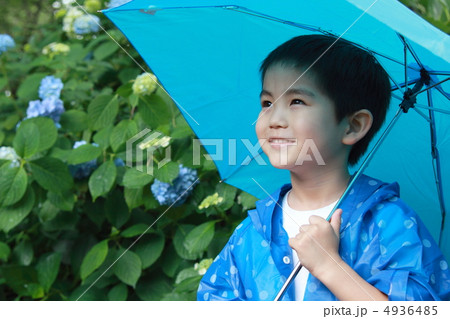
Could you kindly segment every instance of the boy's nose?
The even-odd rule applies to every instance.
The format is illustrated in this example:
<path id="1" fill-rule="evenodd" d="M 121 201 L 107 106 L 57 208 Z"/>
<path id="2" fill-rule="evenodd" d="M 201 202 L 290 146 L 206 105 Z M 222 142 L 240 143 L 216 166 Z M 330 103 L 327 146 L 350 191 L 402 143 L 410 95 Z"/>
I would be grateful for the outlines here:
<path id="1" fill-rule="evenodd" d="M 270 128 L 285 127 L 287 127 L 288 123 L 288 115 L 281 105 L 277 107 L 275 105 L 271 106 L 273 107 L 272 112 L 271 111 L 269 122 Z"/>

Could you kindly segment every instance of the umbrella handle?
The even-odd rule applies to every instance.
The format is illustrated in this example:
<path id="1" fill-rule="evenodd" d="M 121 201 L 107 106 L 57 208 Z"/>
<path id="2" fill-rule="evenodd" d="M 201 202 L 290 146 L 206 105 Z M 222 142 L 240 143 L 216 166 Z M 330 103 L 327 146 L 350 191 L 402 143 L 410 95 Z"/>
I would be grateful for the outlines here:
<path id="1" fill-rule="evenodd" d="M 284 294 L 287 290 L 295 278 L 302 268 L 303 266 L 300 261 L 295 265 L 295 266 L 293 270 L 285 282 L 275 298 L 274 301 L 280 301 Z"/>

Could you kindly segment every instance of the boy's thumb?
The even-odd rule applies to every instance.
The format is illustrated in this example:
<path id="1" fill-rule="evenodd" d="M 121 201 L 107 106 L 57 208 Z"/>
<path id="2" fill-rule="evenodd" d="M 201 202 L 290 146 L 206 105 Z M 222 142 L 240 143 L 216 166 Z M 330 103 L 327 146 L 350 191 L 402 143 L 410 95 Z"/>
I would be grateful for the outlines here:
<path id="1" fill-rule="evenodd" d="M 342 209 L 337 209 L 332 216 L 330 223 L 336 235 L 339 237 L 341 222 Z"/>

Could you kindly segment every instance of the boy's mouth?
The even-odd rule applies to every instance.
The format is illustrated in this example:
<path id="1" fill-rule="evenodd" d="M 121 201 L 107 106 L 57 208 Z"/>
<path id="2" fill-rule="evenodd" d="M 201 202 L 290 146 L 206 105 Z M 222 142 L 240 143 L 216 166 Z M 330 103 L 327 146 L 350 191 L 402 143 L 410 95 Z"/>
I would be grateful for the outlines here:
<path id="1" fill-rule="evenodd" d="M 296 143 L 296 139 L 284 138 L 269 138 L 268 141 L 271 144 L 280 144 L 284 145 L 286 144 L 295 145 Z"/>

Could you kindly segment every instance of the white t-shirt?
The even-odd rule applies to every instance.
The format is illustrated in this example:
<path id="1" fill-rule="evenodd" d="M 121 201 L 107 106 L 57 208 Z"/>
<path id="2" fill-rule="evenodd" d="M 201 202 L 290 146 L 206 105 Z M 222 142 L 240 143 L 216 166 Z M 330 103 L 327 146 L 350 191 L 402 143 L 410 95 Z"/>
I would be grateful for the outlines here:
<path id="1" fill-rule="evenodd" d="M 313 210 L 305 211 L 300 211 L 292 209 L 288 204 L 287 200 L 290 190 L 286 194 L 283 199 L 282 205 L 283 213 L 283 226 L 287 233 L 289 238 L 293 238 L 298 234 L 300 226 L 307 224 L 309 224 L 309 216 L 316 215 L 325 218 L 329 215 L 331 211 L 334 207 L 336 205 L 337 201 L 325 207 Z M 309 275 L 309 271 L 305 268 L 303 266 L 299 273 L 296 277 L 293 284 L 295 285 L 295 300 L 303 300 L 307 281 Z M 296 251 L 292 250 L 293 261 L 293 265 L 297 264 L 299 260 Z"/>

